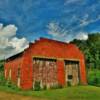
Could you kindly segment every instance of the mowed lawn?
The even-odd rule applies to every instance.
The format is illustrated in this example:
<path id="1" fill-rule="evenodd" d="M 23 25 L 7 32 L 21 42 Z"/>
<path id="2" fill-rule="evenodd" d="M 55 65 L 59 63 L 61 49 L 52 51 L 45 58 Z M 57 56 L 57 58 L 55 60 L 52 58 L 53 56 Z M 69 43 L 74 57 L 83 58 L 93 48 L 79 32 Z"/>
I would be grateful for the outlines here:
<path id="1" fill-rule="evenodd" d="M 17 99 L 22 100 L 100 100 L 100 87 L 90 86 L 83 86 L 69 87 L 61 89 L 50 90 L 36 91 L 29 91 L 15 90 L 3 87 L 0 86 L 0 100 L 19 100 Z"/>

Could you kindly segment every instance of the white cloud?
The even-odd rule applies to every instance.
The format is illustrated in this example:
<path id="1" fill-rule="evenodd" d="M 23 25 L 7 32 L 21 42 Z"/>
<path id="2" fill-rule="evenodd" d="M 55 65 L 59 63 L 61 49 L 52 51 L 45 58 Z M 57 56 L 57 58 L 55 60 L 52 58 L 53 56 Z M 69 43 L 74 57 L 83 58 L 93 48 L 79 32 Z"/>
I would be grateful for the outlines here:
<path id="1" fill-rule="evenodd" d="M 48 34 L 50 34 L 54 39 L 66 42 L 69 42 L 74 39 L 73 36 L 73 34 L 69 34 L 67 30 L 65 28 L 61 27 L 61 25 L 60 24 L 55 22 L 52 22 L 48 24 Z"/>
<path id="2" fill-rule="evenodd" d="M 83 40 L 87 40 L 88 38 L 88 34 L 83 32 L 80 32 L 76 34 L 74 34 L 72 33 L 74 32 L 70 33 L 65 29 L 60 27 L 59 23 L 52 22 L 48 24 L 48 34 L 49 34 L 55 39 L 63 41 L 68 42 L 72 41 L 74 39 Z"/>
<path id="3" fill-rule="evenodd" d="M 50 34 L 54 36 L 56 36 L 60 34 L 59 31 L 58 23 L 51 22 L 51 24 L 50 22 L 48 26 L 47 26 L 49 30 L 48 29 L 48 34 Z"/>
<path id="4" fill-rule="evenodd" d="M 62 37 L 66 35 L 67 33 L 67 31 L 63 28 L 60 27 L 59 24 L 60 23 L 52 22 L 50 23 L 49 23 L 47 27 L 48 29 L 48 34 L 49 34 L 56 38 L 57 37 Z"/>
<path id="5" fill-rule="evenodd" d="M 0 38 L 1 36 L 4 37 L 11 37 L 16 35 L 17 27 L 14 25 L 10 25 L 3 27 L 3 24 L 0 24 Z"/>
<path id="6" fill-rule="evenodd" d="M 100 15 L 98 15 L 97 18 L 88 20 L 86 19 L 81 20 L 81 22 L 80 26 L 85 26 L 89 24 L 93 23 L 99 20 L 100 20 Z"/>
<path id="7" fill-rule="evenodd" d="M 16 37 L 16 35 L 17 27 L 14 25 L 8 25 L 4 27 L 3 24 L 0 24 L 0 59 L 7 58 L 13 55 L 21 52 L 26 48 L 30 45 L 29 44 L 28 41 L 24 38 L 20 39 Z"/>
<path id="8" fill-rule="evenodd" d="M 83 19 L 79 19 L 80 22 L 81 23 L 75 26 L 70 28 L 69 31 L 71 32 L 75 32 L 75 30 L 82 28 L 83 28 L 88 25 L 96 22 L 100 20 L 100 15 L 98 15 L 95 19 L 87 18 L 89 17 L 88 14 L 86 14 Z"/>
<path id="9" fill-rule="evenodd" d="M 77 34 L 75 38 L 78 40 L 87 40 L 88 38 L 88 34 L 83 32 L 81 32 Z"/>

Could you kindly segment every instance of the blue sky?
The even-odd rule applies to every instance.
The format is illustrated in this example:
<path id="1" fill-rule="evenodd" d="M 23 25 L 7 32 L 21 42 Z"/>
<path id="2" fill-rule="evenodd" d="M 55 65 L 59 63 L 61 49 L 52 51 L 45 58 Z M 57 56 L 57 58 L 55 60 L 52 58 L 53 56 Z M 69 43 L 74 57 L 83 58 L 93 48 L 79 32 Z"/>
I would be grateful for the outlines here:
<path id="1" fill-rule="evenodd" d="M 54 39 L 62 41 L 68 42 L 74 39 L 77 39 L 84 40 L 88 39 L 88 34 L 90 34 L 96 32 L 100 32 L 100 0 L 0 0 L 0 59 L 9 57 L 13 55 L 22 51 L 29 46 L 28 44 L 36 39 L 37 39 L 40 37 L 45 37 Z"/>
<path id="2" fill-rule="evenodd" d="M 17 34 L 16 34 L 18 38 L 24 37 L 28 39 L 29 41 L 33 41 L 33 40 L 38 38 L 39 37 L 43 37 L 54 38 L 59 40 L 65 40 L 68 38 L 71 39 L 76 35 L 81 32 L 88 33 L 95 32 L 99 32 L 100 30 L 100 0 L 0 0 L 0 23 L 3 23 L 4 25 L 13 24 L 18 28 Z M 49 34 L 51 30 L 50 31 L 49 26 L 52 22 L 55 28 L 56 26 L 60 29 L 57 36 L 54 35 L 52 35 L 56 33 Z M 65 34 L 63 37 L 62 34 Z M 57 31 L 56 29 L 55 31 Z M 66 36 L 66 39 L 65 38 Z"/>

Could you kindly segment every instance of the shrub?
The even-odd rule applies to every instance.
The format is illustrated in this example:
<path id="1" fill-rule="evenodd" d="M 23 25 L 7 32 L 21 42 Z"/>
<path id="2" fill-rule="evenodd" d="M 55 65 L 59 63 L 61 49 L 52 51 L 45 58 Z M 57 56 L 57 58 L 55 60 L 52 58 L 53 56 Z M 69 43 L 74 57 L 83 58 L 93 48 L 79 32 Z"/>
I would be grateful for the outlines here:
<path id="1" fill-rule="evenodd" d="M 3 86 L 6 84 L 6 80 L 5 80 L 3 71 L 0 71 L 0 85 L 4 85 Z"/>
<path id="2" fill-rule="evenodd" d="M 12 84 L 10 80 L 7 80 L 6 83 L 7 88 L 8 87 L 12 87 Z"/>
<path id="3" fill-rule="evenodd" d="M 35 81 L 34 88 L 35 91 L 40 91 L 41 89 L 40 85 L 40 81 Z"/>
<path id="4" fill-rule="evenodd" d="M 69 80 L 67 83 L 67 86 L 71 87 L 69 86 L 71 86 L 71 82 Z"/>
<path id="5" fill-rule="evenodd" d="M 88 74 L 88 84 L 98 86 L 100 87 L 100 70 L 91 70 L 93 71 L 89 71 Z"/>

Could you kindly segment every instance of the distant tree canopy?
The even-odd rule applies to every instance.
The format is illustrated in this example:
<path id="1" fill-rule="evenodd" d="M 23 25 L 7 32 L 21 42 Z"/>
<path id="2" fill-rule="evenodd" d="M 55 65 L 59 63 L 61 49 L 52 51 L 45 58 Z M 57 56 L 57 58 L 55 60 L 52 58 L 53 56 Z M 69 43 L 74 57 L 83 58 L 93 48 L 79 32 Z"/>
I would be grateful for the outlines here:
<path id="1" fill-rule="evenodd" d="M 0 61 L 0 71 L 3 71 L 4 69 L 4 61 Z"/>
<path id="2" fill-rule="evenodd" d="M 85 54 L 86 64 L 88 68 L 95 68 L 100 69 L 100 33 L 97 33 L 93 34 L 89 34 L 89 36 L 88 40 L 84 41 L 86 40 L 76 40 L 76 39 L 71 42 L 72 43 L 76 44 L 83 52 Z"/>

